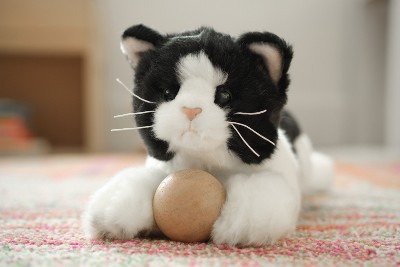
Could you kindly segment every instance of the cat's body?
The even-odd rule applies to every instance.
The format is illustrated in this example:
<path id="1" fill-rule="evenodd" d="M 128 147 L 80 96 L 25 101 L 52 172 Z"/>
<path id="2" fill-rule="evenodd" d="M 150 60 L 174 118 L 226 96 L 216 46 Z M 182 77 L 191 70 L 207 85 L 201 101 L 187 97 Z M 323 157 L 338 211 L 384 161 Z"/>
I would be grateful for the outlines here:
<path id="1" fill-rule="evenodd" d="M 277 240 L 295 229 L 300 208 L 302 191 L 324 189 L 332 176 L 332 163 L 328 158 L 313 151 L 308 138 L 302 133 L 291 115 L 283 110 L 287 98 L 286 93 L 289 83 L 288 70 L 292 56 L 292 48 L 284 41 L 271 33 L 246 33 L 237 40 L 208 28 L 201 28 L 195 31 L 165 36 L 141 25 L 128 28 L 123 35 L 122 48 L 135 71 L 135 94 L 143 99 L 134 98 L 134 112 L 150 112 L 136 115 L 137 127 L 146 127 L 139 130 L 149 153 L 145 167 L 124 170 L 93 195 L 84 217 L 85 227 L 90 237 L 97 238 L 128 239 L 143 234 L 150 233 L 156 229 L 152 212 L 152 199 L 157 186 L 169 174 L 178 170 L 193 168 L 205 170 L 217 177 L 227 190 L 227 199 L 220 216 L 213 227 L 212 240 L 217 243 L 240 244 L 263 244 Z"/>

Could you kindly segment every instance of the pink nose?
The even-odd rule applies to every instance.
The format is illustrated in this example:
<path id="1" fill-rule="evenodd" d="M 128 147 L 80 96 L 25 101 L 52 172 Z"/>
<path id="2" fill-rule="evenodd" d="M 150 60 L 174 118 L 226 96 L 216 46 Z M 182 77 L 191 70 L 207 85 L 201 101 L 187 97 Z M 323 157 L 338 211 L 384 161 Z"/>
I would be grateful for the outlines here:
<path id="1" fill-rule="evenodd" d="M 191 122 L 198 114 L 199 114 L 203 111 L 202 110 L 201 108 L 192 108 L 182 107 L 182 112 L 185 113 L 185 114 L 188 118 Z"/>

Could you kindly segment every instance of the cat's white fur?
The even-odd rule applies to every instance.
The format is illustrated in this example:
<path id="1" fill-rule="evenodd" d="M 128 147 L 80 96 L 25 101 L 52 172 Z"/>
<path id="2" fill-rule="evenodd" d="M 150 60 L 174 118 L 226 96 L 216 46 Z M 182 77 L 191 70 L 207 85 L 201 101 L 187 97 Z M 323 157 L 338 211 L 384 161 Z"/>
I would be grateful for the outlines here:
<path id="1" fill-rule="evenodd" d="M 171 150 L 186 153 L 198 154 L 205 153 L 212 151 L 219 151 L 222 146 L 226 151 L 226 141 L 230 135 L 228 124 L 225 119 L 226 113 L 214 103 L 214 99 L 216 87 L 224 83 L 228 76 L 213 66 L 208 58 L 203 52 L 197 55 L 190 54 L 182 59 L 178 65 L 178 70 L 181 86 L 178 94 L 174 100 L 169 102 L 164 103 L 159 106 L 154 116 L 154 132 L 157 138 L 168 141 Z M 202 112 L 192 121 L 188 120 L 182 110 L 183 107 L 190 108 L 201 108 Z"/>
<path id="2" fill-rule="evenodd" d="M 279 129 L 275 152 L 270 158 L 257 165 L 247 165 L 229 151 L 226 142 L 231 133 L 225 118 L 225 112 L 214 103 L 215 88 L 226 81 L 227 75 L 213 65 L 204 53 L 189 55 L 181 60 L 179 65 L 179 76 L 181 80 L 181 87 L 178 94 L 174 100 L 160 104 L 156 111 L 153 129 L 155 136 L 170 143 L 170 150 L 175 152 L 175 158 L 166 162 L 149 157 L 144 167 L 126 169 L 118 174 L 92 196 L 83 218 L 84 226 L 89 237 L 94 238 L 130 239 L 141 233 L 150 233 L 155 227 L 152 210 L 152 198 L 159 184 L 169 174 L 180 169 L 195 168 L 206 170 L 219 179 L 226 189 L 227 197 L 220 216 L 215 223 L 212 232 L 212 240 L 217 243 L 252 245 L 259 245 L 273 242 L 293 231 L 296 225 L 301 203 L 301 187 L 310 192 L 314 182 L 321 178 L 329 181 L 332 166 L 330 160 L 314 153 L 306 136 L 302 136 L 295 145 L 299 158 L 296 157 L 283 131 Z M 201 108 L 201 112 L 191 122 L 182 111 L 182 107 Z M 321 164 L 328 172 L 323 174 L 324 170 L 316 165 Z M 326 184 L 320 182 L 317 189 Z M 244 127 L 238 131 L 248 131 Z"/>

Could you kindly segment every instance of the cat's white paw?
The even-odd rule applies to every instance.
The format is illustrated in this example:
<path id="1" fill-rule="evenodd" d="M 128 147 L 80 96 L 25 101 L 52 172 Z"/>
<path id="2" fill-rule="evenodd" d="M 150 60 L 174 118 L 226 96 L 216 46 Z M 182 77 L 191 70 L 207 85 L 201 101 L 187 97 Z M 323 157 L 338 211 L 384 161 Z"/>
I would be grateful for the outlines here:
<path id="1" fill-rule="evenodd" d="M 213 228 L 212 237 L 213 241 L 218 244 L 241 245 L 259 245 L 271 243 L 288 234 L 295 230 L 300 207 L 300 191 L 299 186 L 290 185 L 284 178 L 273 174 L 263 173 L 265 174 L 256 174 L 248 176 L 244 175 L 236 175 L 230 178 L 225 184 L 227 191 L 227 199 L 220 216 L 215 223 Z"/>
<path id="2" fill-rule="evenodd" d="M 127 169 L 119 173 L 93 195 L 83 216 L 83 224 L 85 232 L 89 238 L 102 239 L 129 239 L 139 235 L 148 233 L 152 231 L 154 227 L 154 222 L 152 208 L 152 200 L 157 187 L 166 176 L 164 172 L 156 169 L 143 167 L 141 168 L 133 168 Z"/>

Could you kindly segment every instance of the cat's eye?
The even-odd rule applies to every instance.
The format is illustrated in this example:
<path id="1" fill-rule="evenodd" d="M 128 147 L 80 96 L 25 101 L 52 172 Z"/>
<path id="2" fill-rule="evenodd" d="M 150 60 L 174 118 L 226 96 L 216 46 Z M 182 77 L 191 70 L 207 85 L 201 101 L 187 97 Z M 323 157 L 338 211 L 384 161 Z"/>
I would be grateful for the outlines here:
<path id="1" fill-rule="evenodd" d="M 174 91 L 170 89 L 165 89 L 164 92 L 164 99 L 167 101 L 172 101 L 175 97 L 176 95 Z"/>
<path id="2" fill-rule="evenodd" d="M 232 99 L 232 95 L 231 94 L 228 90 L 221 88 L 217 88 L 217 91 L 215 97 L 215 103 L 219 105 L 224 106 L 230 103 Z"/>

